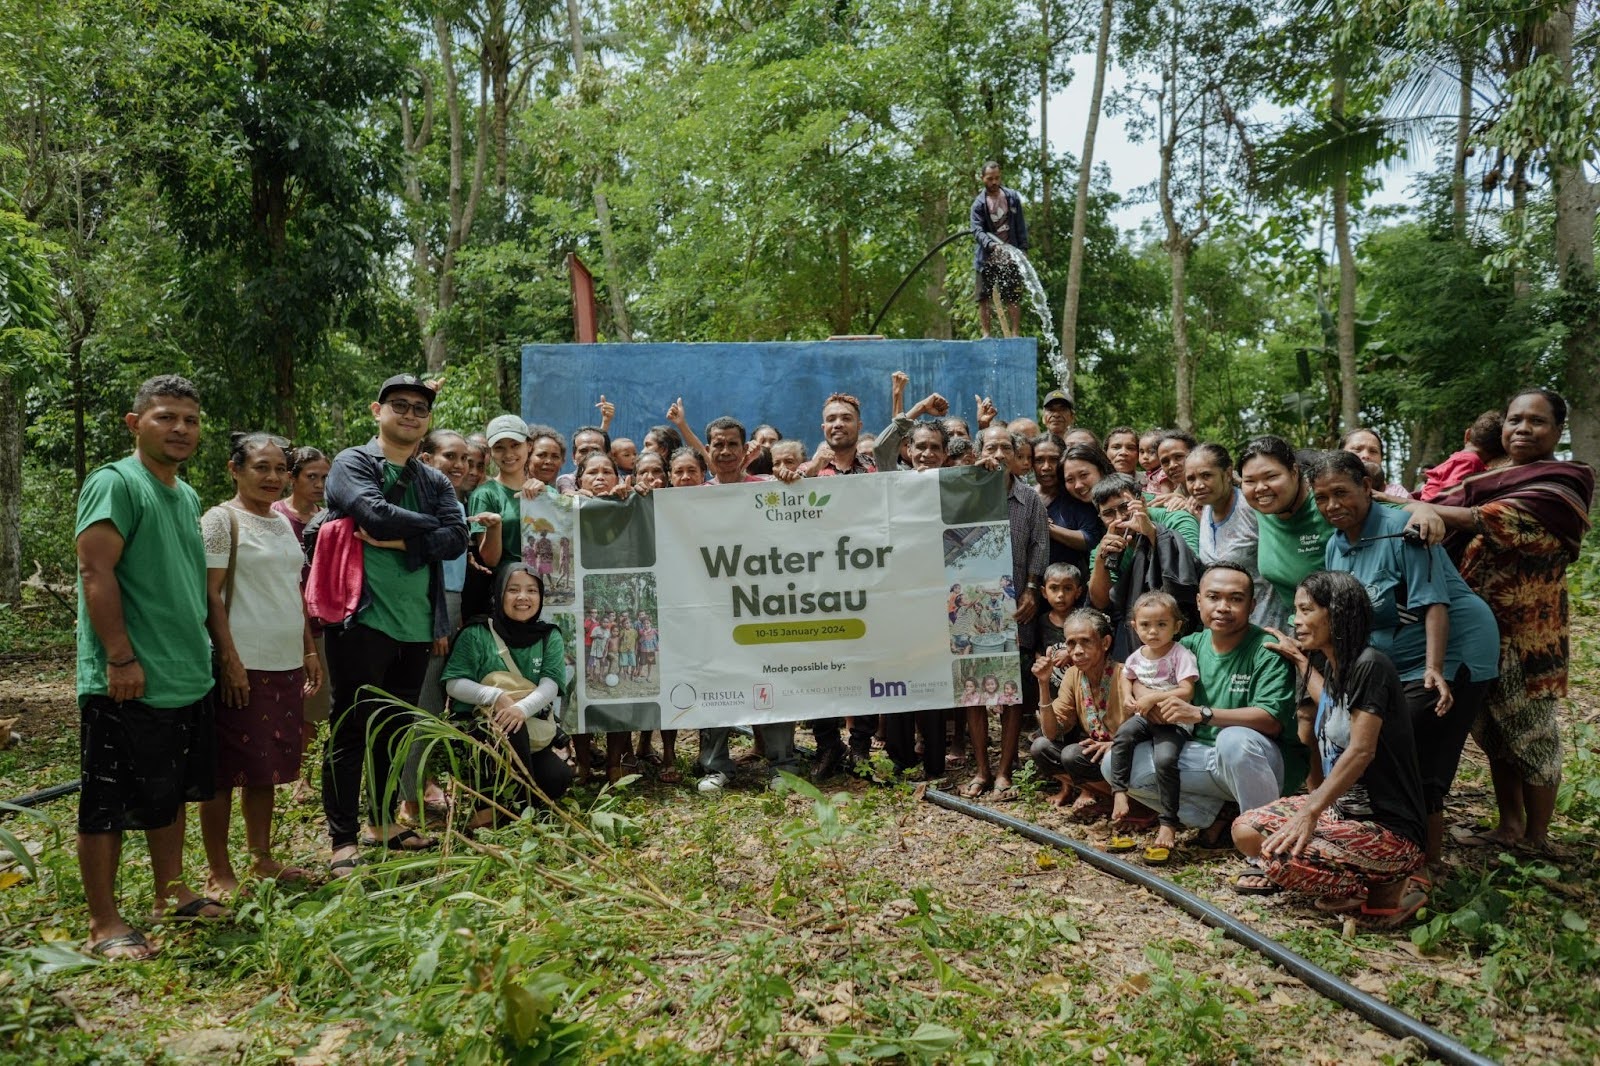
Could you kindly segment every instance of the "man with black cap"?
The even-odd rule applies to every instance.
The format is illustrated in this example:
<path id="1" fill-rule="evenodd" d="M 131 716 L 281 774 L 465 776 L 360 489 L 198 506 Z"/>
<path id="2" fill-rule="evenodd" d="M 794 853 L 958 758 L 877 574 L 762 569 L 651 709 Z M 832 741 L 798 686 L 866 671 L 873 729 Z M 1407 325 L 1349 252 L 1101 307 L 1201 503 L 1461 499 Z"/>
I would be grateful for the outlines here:
<path id="1" fill-rule="evenodd" d="M 467 545 L 467 525 L 446 475 L 415 457 L 416 448 L 429 427 L 436 392 L 415 375 L 401 374 L 385 380 L 371 409 L 378 431 L 373 441 L 338 453 L 326 481 L 328 518 L 352 517 L 363 548 L 363 590 L 357 612 L 346 623 L 328 628 L 326 636 L 333 702 L 332 736 L 324 758 L 322 788 L 332 849 L 331 874 L 346 877 L 357 865 L 362 767 L 370 761 L 372 777 L 368 784 L 375 841 L 395 850 L 417 850 L 434 844 L 394 823 L 394 792 L 388 781 L 398 733 L 407 723 L 406 711 L 378 693 L 415 705 L 426 671 L 431 647 L 448 639 L 449 629 L 441 562 L 461 555 Z"/>
<path id="2" fill-rule="evenodd" d="M 1063 439 L 1075 424 L 1075 411 L 1073 401 L 1066 391 L 1058 388 L 1053 390 L 1044 397 L 1042 405 L 1042 419 L 1045 431 Z"/>

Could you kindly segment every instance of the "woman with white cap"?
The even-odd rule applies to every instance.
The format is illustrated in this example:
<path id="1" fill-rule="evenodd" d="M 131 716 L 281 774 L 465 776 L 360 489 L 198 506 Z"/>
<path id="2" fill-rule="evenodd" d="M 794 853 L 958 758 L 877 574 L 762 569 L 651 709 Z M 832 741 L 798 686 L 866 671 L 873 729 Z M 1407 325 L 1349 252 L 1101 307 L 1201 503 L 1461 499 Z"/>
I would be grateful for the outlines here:
<path id="1" fill-rule="evenodd" d="M 528 453 L 528 426 L 515 414 L 501 414 L 490 420 L 485 429 L 490 454 L 496 467 L 496 474 L 473 490 L 466 508 L 470 516 L 491 512 L 502 516 L 497 528 L 475 521 L 470 527 L 475 553 L 485 566 L 496 572 L 521 559 L 521 491 L 525 482 Z M 489 574 L 470 574 L 463 592 L 462 617 L 471 617 L 488 611 L 493 579 Z"/>

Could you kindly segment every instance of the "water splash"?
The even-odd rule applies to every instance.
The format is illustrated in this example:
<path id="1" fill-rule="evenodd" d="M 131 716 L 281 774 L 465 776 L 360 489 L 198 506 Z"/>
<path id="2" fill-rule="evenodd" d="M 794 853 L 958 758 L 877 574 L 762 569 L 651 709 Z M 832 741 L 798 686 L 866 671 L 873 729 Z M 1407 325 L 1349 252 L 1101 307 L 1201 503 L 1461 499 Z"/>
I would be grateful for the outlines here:
<path id="1" fill-rule="evenodd" d="M 1046 357 L 1058 384 L 1067 381 L 1067 373 L 1054 326 L 1048 297 L 1034 267 L 1021 249 L 1007 245 L 1004 249 L 1004 258 L 994 265 L 1002 290 L 1016 286 L 1026 294 L 1026 303 L 1041 322 Z"/>

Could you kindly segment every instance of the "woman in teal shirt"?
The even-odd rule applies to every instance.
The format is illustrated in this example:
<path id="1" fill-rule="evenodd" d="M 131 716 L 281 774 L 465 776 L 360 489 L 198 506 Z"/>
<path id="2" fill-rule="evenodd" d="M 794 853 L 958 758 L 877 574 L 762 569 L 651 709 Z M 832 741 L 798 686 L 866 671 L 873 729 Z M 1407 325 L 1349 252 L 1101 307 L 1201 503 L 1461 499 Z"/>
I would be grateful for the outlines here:
<path id="1" fill-rule="evenodd" d="M 1399 508 L 1374 505 L 1373 491 L 1363 461 L 1353 453 L 1338 451 L 1319 454 L 1305 474 L 1318 510 L 1335 530 L 1325 549 L 1326 569 L 1350 573 L 1363 583 L 1372 602 L 1374 618 L 1370 645 L 1390 657 L 1402 680 L 1416 741 L 1428 818 L 1426 852 L 1429 865 L 1438 863 L 1443 830 L 1443 808 L 1468 732 L 1485 704 L 1491 682 L 1498 676 L 1499 630 L 1492 611 L 1465 583 L 1441 546 L 1426 547 L 1407 527 L 1412 517 Z"/>
<path id="2" fill-rule="evenodd" d="M 572 782 L 573 773 L 555 749 L 564 742 L 558 730 L 555 741 L 537 751 L 531 751 L 529 721 L 535 718 L 550 720 L 555 717 L 554 704 L 567 682 L 563 634 L 554 624 L 541 621 L 543 586 L 536 572 L 523 562 L 509 564 L 497 577 L 489 615 L 471 619 L 457 637 L 442 675 L 452 714 L 474 738 L 494 749 L 502 736 L 520 764 L 516 777 L 531 780 L 551 803 L 560 799 Z M 509 788 L 496 789 L 496 780 L 508 777 L 488 754 L 478 759 L 477 791 L 487 796 L 496 795 L 503 806 L 526 806 L 536 798 L 522 780 L 513 779 Z M 509 674 L 507 655 L 526 684 L 511 688 L 485 682 L 493 673 Z M 493 823 L 495 808 L 486 806 L 476 812 L 468 826 L 478 828 Z"/>

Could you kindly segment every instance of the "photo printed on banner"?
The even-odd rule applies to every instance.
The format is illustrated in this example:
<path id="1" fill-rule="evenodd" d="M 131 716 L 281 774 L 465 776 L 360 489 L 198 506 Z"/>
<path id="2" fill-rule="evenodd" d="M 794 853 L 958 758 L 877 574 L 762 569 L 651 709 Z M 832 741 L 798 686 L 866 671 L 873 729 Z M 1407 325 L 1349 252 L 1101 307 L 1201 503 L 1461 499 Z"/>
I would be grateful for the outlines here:
<path id="1" fill-rule="evenodd" d="M 655 574 L 645 571 L 586 575 L 583 580 L 584 621 L 586 660 L 584 696 L 587 701 L 626 700 L 659 695 L 659 616 Z"/>
<path id="2" fill-rule="evenodd" d="M 950 584 L 947 608 L 951 652 L 957 655 L 996 655 L 1017 652 L 1015 621 L 1016 593 L 1011 574 L 1009 530 L 1003 523 L 949 528 L 944 531 L 944 556 L 946 577 Z"/>
<path id="3" fill-rule="evenodd" d="M 524 503 L 522 521 L 523 561 L 534 569 L 543 581 L 547 606 L 569 606 L 575 603 L 575 518 L 574 497 L 564 496 L 552 489 L 548 489 L 535 499 Z"/>
<path id="4" fill-rule="evenodd" d="M 982 706 L 992 708 L 1021 703 L 1017 656 L 1014 654 L 982 658 L 964 657 L 952 662 L 952 675 L 957 706 Z"/>

